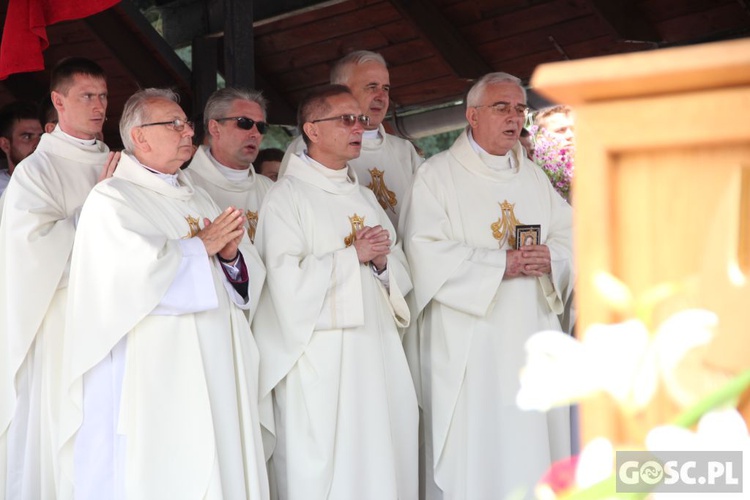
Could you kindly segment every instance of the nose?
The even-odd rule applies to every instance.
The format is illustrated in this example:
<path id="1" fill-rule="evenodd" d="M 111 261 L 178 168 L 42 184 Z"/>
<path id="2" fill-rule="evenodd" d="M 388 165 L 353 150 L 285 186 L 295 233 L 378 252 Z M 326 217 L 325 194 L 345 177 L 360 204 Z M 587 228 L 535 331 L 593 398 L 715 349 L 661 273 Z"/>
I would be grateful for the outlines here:
<path id="1" fill-rule="evenodd" d="M 192 138 L 195 134 L 195 132 L 193 128 L 189 126 L 185 126 L 181 133 L 182 137 L 188 137 Z"/>
<path id="2" fill-rule="evenodd" d="M 357 119 L 352 127 L 352 129 L 354 132 L 358 132 L 363 133 L 364 131 L 364 125 L 358 120 Z"/>
<path id="3" fill-rule="evenodd" d="M 96 96 L 93 100 L 94 109 L 99 110 L 105 110 L 107 106 L 107 97 L 101 96 Z"/>

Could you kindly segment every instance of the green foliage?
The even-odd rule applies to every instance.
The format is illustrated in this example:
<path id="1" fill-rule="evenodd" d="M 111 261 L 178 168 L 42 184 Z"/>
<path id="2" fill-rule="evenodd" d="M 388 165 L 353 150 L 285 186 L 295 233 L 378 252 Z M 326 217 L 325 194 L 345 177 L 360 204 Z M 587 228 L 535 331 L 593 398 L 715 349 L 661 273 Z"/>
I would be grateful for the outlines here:
<path id="1" fill-rule="evenodd" d="M 463 130 L 462 128 L 456 130 L 438 134 L 418 139 L 412 141 L 418 149 L 423 155 L 425 159 L 429 158 L 440 152 L 447 150 L 453 143 Z"/>

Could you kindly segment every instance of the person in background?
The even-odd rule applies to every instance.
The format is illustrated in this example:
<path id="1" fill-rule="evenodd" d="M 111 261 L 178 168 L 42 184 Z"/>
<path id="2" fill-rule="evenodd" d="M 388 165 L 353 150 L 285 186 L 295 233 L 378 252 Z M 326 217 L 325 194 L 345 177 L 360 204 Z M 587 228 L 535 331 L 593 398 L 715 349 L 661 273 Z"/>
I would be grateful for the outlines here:
<path id="1" fill-rule="evenodd" d="M 0 171 L 0 196 L 4 192 L 17 165 L 37 148 L 42 132 L 42 128 L 38 118 L 38 110 L 32 102 L 16 101 L 0 108 L 0 148 L 5 154 L 6 158 L 7 170 Z"/>
<path id="2" fill-rule="evenodd" d="M 276 148 L 268 148 L 260 151 L 256 159 L 255 163 L 258 173 L 267 177 L 276 183 L 278 179 L 279 170 L 284 156 L 284 151 Z"/>
<path id="3" fill-rule="evenodd" d="M 423 161 L 410 142 L 386 132 L 383 123 L 389 107 L 391 86 L 389 73 L 385 59 L 378 53 L 362 50 L 349 53 L 337 62 L 331 70 L 330 83 L 344 85 L 348 87 L 359 104 L 362 113 L 370 118 L 362 138 L 361 154 L 349 163 L 356 172 L 360 183 L 373 191 L 380 204 L 398 231 L 399 225 L 399 216 L 404 203 L 404 199 L 410 188 L 414 173 Z M 298 137 L 288 147 L 281 169 L 282 176 L 289 156 L 301 152 L 305 147 L 303 139 Z"/>
<path id="4" fill-rule="evenodd" d="M 242 209 L 245 216 L 245 225 L 249 238 L 253 242 L 259 218 L 259 211 L 263 198 L 273 184 L 269 179 L 257 173 L 253 166 L 259 151 L 263 136 L 267 128 L 266 115 L 267 104 L 261 93 L 253 90 L 233 88 L 225 88 L 215 91 L 207 101 L 203 115 L 208 145 L 199 146 L 186 170 L 196 185 L 205 189 L 218 205 L 223 208 L 234 206 Z"/>

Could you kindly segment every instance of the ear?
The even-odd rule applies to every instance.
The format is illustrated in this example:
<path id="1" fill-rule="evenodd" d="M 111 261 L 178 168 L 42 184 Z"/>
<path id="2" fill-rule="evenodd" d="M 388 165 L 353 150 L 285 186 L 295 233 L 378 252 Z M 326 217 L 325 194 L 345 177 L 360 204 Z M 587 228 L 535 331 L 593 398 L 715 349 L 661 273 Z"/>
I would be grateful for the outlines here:
<path id="1" fill-rule="evenodd" d="M 10 149 L 10 142 L 7 138 L 3 137 L 0 137 L 0 150 L 1 150 L 7 155 L 9 155 Z"/>
<path id="2" fill-rule="evenodd" d="M 53 105 L 58 111 L 64 108 L 63 98 L 64 96 L 60 93 L 56 91 L 51 91 L 51 100 L 53 104 Z"/>
<path id="3" fill-rule="evenodd" d="M 310 140 L 311 142 L 316 143 L 319 141 L 318 132 L 318 127 L 314 124 L 310 122 L 306 122 L 303 126 L 303 130 Z"/>
<path id="4" fill-rule="evenodd" d="M 151 147 L 143 131 L 142 127 L 135 127 L 131 129 L 130 133 L 135 149 L 146 152 L 150 151 Z"/>
<path id="5" fill-rule="evenodd" d="M 209 136 L 216 137 L 220 134 L 220 129 L 219 124 L 216 120 L 212 119 L 208 121 L 208 129 L 207 131 Z"/>
<path id="6" fill-rule="evenodd" d="M 49 122 L 45 124 L 44 128 L 44 132 L 46 133 L 50 133 L 53 131 L 54 131 L 56 124 L 51 122 Z"/>
<path id="7" fill-rule="evenodd" d="M 473 107 L 467 107 L 466 112 L 466 118 L 468 122 L 472 129 L 478 125 L 478 112 L 477 108 Z"/>

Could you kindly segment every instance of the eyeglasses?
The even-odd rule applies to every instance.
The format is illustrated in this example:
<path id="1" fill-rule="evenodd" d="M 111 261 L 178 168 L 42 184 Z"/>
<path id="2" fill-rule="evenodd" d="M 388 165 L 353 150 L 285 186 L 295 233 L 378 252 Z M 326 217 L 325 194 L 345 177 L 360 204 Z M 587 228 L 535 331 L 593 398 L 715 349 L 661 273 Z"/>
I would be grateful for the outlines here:
<path id="1" fill-rule="evenodd" d="M 194 130 L 194 126 L 193 122 L 179 119 L 176 119 L 171 121 L 157 122 L 149 123 L 140 125 L 140 127 L 146 127 L 159 125 L 163 125 L 167 126 L 177 132 L 181 132 L 187 127 Z"/>
<path id="2" fill-rule="evenodd" d="M 515 106 L 511 106 L 511 103 L 500 101 L 495 103 L 487 105 L 473 106 L 475 108 L 480 108 L 484 107 L 491 108 L 494 113 L 505 115 L 510 114 L 512 110 L 517 116 L 521 116 L 523 117 L 527 116 L 529 109 L 527 105 L 523 104 L 519 104 Z"/>
<path id="3" fill-rule="evenodd" d="M 242 116 L 244 117 L 230 117 L 216 118 L 215 120 L 219 122 L 224 121 L 231 120 L 235 120 L 238 128 L 245 130 L 251 130 L 255 125 L 258 131 L 261 135 L 265 134 L 268 127 L 268 123 L 261 121 L 256 121 L 252 119 Z"/>
<path id="4" fill-rule="evenodd" d="M 327 121 L 341 120 L 341 121 L 345 126 L 350 127 L 354 126 L 357 121 L 364 126 L 369 126 L 370 122 L 370 117 L 366 115 L 345 114 L 342 115 L 326 118 L 314 120 L 311 121 L 311 123 L 315 123 Z"/>

